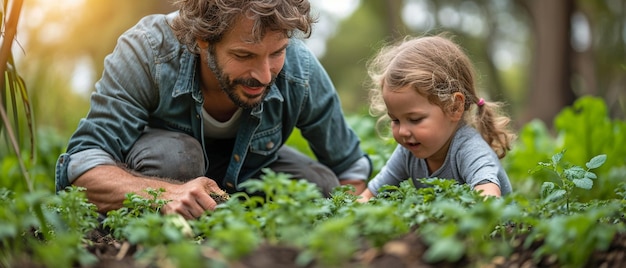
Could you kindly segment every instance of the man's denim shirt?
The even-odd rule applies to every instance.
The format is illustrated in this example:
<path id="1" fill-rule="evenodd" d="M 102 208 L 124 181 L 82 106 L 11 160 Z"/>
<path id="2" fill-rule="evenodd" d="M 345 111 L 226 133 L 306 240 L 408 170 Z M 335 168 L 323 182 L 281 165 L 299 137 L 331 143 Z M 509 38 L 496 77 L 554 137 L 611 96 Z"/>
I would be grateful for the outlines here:
<path id="1" fill-rule="evenodd" d="M 91 106 L 88 115 L 80 121 L 77 129 L 69 141 L 67 152 L 59 157 L 56 168 L 56 191 L 62 190 L 71 184 L 68 178 L 68 168 L 71 154 L 91 149 L 102 149 L 113 157 L 111 163 L 123 161 L 131 147 L 147 126 L 186 133 L 196 138 L 204 146 L 202 119 L 203 95 L 200 91 L 196 65 L 200 63 L 196 54 L 191 53 L 177 40 L 168 23 L 165 15 L 152 15 L 146 17 L 120 37 L 116 48 L 105 60 L 105 66 L 102 78 L 96 84 L 96 90 L 91 96 Z M 334 86 L 319 62 L 301 40 L 291 39 L 286 51 L 285 63 L 269 93 L 261 105 L 244 111 L 229 165 L 222 185 L 232 185 L 238 190 L 241 183 L 277 158 L 276 152 L 285 142 L 295 127 L 299 128 L 319 161 L 338 174 L 346 170 L 364 155 L 359 146 L 359 139 L 346 123 Z M 91 169 L 94 165 L 82 170 Z"/>

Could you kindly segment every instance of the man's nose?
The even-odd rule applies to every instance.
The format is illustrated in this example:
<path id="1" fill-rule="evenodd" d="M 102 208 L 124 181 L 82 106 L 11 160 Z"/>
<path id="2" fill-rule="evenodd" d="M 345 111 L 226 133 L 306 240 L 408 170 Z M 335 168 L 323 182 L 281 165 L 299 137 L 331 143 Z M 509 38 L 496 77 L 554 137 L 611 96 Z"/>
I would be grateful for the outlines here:
<path id="1" fill-rule="evenodd" d="M 272 67 L 270 61 L 266 59 L 262 59 L 264 60 L 260 60 L 256 65 L 255 68 L 252 72 L 251 76 L 263 84 L 266 85 L 270 83 L 272 79 Z"/>

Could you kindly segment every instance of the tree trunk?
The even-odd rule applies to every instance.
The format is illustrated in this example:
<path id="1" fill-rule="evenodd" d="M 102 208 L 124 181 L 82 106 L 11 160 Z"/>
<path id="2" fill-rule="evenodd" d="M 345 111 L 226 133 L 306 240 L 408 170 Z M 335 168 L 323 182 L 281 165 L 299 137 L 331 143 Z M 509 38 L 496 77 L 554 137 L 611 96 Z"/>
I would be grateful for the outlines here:
<path id="1" fill-rule="evenodd" d="M 384 9 L 387 15 L 386 20 L 387 30 L 389 34 L 389 41 L 395 42 L 407 34 L 407 30 L 401 16 L 403 6 L 402 2 L 394 0 L 388 0 L 384 2 Z"/>
<path id="2" fill-rule="evenodd" d="M 570 18 L 574 8 L 574 3 L 570 0 L 528 0 L 530 1 L 518 1 L 527 7 L 532 20 L 533 28 L 536 38 L 533 49 L 534 50 L 530 73 L 530 93 L 526 103 L 520 124 L 524 124 L 533 119 L 540 119 L 549 127 L 551 127 L 555 116 L 566 106 L 571 105 L 576 99 L 570 83 L 571 75 L 571 54 L 570 33 L 571 27 Z"/>

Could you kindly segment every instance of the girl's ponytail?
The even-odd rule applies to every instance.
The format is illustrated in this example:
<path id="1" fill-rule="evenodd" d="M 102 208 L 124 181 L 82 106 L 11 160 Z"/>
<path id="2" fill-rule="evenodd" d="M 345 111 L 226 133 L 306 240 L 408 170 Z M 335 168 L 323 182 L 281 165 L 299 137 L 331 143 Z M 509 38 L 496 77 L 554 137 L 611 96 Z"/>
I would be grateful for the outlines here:
<path id="1" fill-rule="evenodd" d="M 488 102 L 481 98 L 476 101 L 476 112 L 472 119 L 474 120 L 469 120 L 480 133 L 485 140 L 493 149 L 495 151 L 499 158 L 503 158 L 511 148 L 511 145 L 516 136 L 509 128 L 510 118 L 502 114 L 501 109 L 503 103 L 493 102 Z"/>

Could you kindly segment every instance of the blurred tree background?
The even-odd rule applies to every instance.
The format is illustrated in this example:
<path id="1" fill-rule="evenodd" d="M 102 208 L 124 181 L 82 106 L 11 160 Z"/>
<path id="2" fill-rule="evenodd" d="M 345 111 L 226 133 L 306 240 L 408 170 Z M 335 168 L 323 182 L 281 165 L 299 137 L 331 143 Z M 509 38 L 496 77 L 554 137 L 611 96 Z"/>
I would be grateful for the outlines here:
<path id="1" fill-rule="evenodd" d="M 471 1 L 463 0 L 411 0 L 399 1 L 389 0 L 385 1 L 360 1 L 356 10 L 337 26 L 336 34 L 328 41 L 328 49 L 322 60 L 340 91 L 347 111 L 359 111 L 366 103 L 366 94 L 362 83 L 366 77 L 364 65 L 369 57 L 383 44 L 396 41 L 407 35 L 433 34 L 444 31 L 453 33 L 472 59 L 479 72 L 479 87 L 487 99 L 503 101 L 509 104 L 509 111 L 518 127 L 536 118 L 551 126 L 553 117 L 565 106 L 571 105 L 576 98 L 585 95 L 598 96 L 606 100 L 611 116 L 623 118 L 626 107 L 626 2 L 618 0 L 585 1 L 553 0 L 549 1 L 535 0 L 504 1 L 498 0 Z"/>
<path id="2" fill-rule="evenodd" d="M 310 0 L 319 19 L 312 38 L 307 41 L 326 67 L 340 93 L 346 114 L 367 114 L 367 75 L 365 67 L 367 60 L 384 44 L 399 40 L 407 35 L 435 34 L 444 31 L 451 32 L 471 57 L 478 70 L 480 92 L 487 99 L 506 102 L 511 116 L 518 127 L 537 117 L 551 127 L 554 116 L 564 107 L 572 104 L 579 96 L 592 95 L 604 98 L 612 117 L 623 119 L 626 105 L 626 3 L 622 0 L 549 0 L 397 0 L 375 1 L 343 0 Z M 35 123 L 39 129 L 54 129 L 64 141 L 74 130 L 79 120 L 88 110 L 88 96 L 102 71 L 104 57 L 113 50 L 118 36 L 147 14 L 171 12 L 173 8 L 169 0 L 31 0 L 25 1 L 14 49 L 17 67 L 25 81 L 31 96 Z"/>

